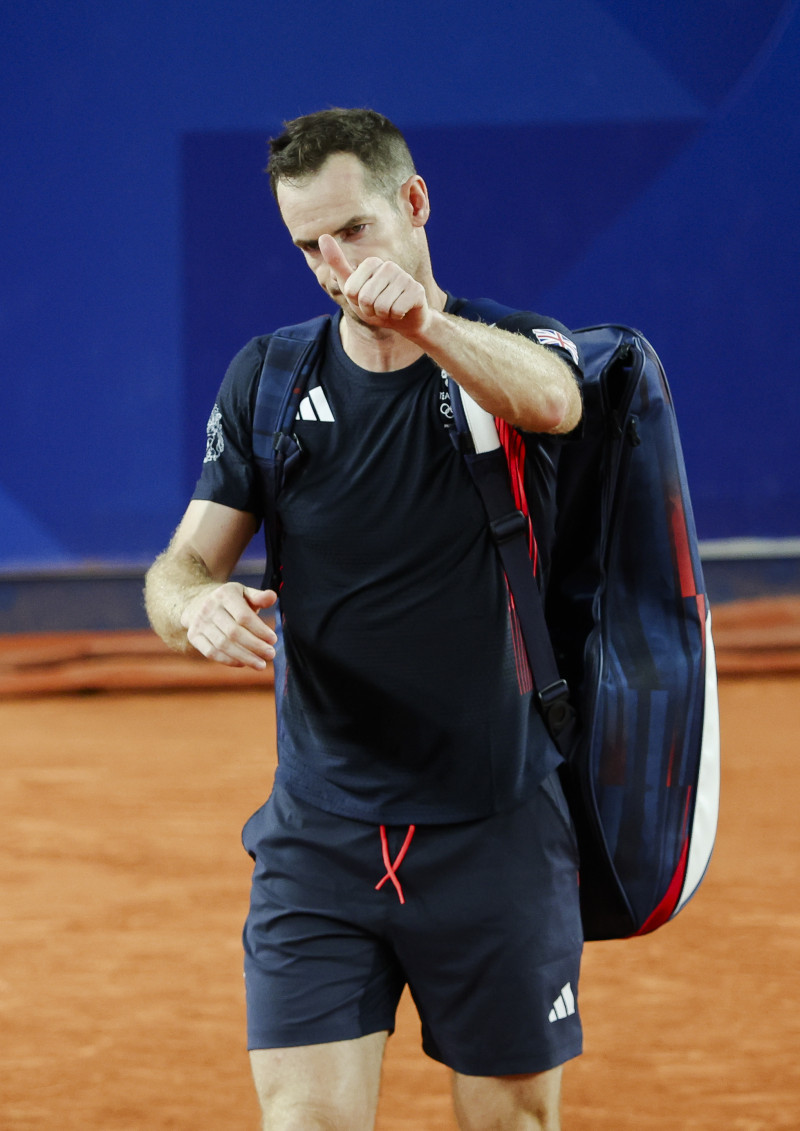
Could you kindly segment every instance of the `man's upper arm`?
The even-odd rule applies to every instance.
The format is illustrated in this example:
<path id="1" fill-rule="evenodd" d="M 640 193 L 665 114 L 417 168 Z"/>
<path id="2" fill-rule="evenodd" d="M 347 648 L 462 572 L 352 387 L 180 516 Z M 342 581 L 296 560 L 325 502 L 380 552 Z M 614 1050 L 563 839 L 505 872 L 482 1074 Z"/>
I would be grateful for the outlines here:
<path id="1" fill-rule="evenodd" d="M 240 558 L 259 526 L 259 522 L 254 515 L 209 500 L 192 499 L 170 544 L 170 554 L 178 557 L 187 552 L 201 559 L 213 580 L 226 581 L 234 571 Z"/>
<path id="2" fill-rule="evenodd" d="M 520 333 L 543 346 L 567 363 L 578 380 L 583 378 L 583 360 L 579 343 L 575 340 L 571 331 L 558 320 L 532 312 L 517 311 L 498 321 L 497 325 L 512 332 Z"/>
<path id="3" fill-rule="evenodd" d="M 201 473 L 192 497 L 194 501 L 212 501 L 240 511 L 261 515 L 262 492 L 260 478 L 253 454 L 252 428 L 258 385 L 267 339 L 263 337 L 253 339 L 234 357 L 227 370 L 217 395 L 206 429 L 206 451 Z"/>
<path id="4" fill-rule="evenodd" d="M 574 339 L 571 331 L 557 320 L 531 312 L 519 311 L 500 320 L 497 325 L 511 332 L 520 334 L 544 348 L 566 365 L 575 381 L 574 390 L 577 397 L 577 402 L 574 407 L 575 419 L 548 433 L 553 435 L 568 436 L 581 435 L 582 407 L 583 359 L 579 343 Z"/>

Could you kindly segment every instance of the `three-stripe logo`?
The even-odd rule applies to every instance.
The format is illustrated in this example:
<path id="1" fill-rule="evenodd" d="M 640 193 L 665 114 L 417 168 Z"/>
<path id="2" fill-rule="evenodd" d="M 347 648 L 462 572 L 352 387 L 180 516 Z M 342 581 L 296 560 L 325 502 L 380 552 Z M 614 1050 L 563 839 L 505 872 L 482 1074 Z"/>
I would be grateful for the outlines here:
<path id="1" fill-rule="evenodd" d="M 575 999 L 569 982 L 563 986 L 550 1011 L 548 1018 L 550 1023 L 563 1019 L 569 1016 L 574 1015 L 576 1011 Z"/>
<path id="2" fill-rule="evenodd" d="M 298 415 L 303 421 L 334 422 L 334 416 L 324 392 L 321 386 L 316 386 L 310 390 L 300 403 L 298 410 Z"/>

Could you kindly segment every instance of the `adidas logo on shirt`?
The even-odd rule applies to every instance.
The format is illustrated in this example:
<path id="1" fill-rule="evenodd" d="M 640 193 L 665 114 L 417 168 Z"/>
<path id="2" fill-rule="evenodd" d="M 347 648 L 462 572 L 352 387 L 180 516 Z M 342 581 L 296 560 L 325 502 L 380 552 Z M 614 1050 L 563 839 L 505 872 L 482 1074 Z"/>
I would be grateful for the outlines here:
<path id="1" fill-rule="evenodd" d="M 561 990 L 553 1005 L 548 1017 L 549 1022 L 551 1023 L 575 1014 L 576 1010 L 574 996 L 571 988 L 571 984 L 567 983 Z"/>
<path id="2" fill-rule="evenodd" d="M 298 417 L 304 421 L 333 422 L 335 419 L 322 387 L 316 386 L 310 390 L 300 403 L 298 410 Z"/>

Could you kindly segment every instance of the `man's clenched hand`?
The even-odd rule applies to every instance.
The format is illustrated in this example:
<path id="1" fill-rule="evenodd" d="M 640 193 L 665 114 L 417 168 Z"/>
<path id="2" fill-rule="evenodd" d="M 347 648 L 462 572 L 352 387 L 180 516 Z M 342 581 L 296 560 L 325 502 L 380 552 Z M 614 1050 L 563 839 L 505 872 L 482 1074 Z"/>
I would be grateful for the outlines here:
<path id="1" fill-rule="evenodd" d="M 320 252 L 333 273 L 343 296 L 352 313 L 360 320 L 369 325 L 396 330 L 401 333 L 413 333 L 423 330 L 430 314 L 425 287 L 394 262 L 376 257 L 368 257 L 353 269 L 338 242 L 328 234 L 319 237 Z"/>

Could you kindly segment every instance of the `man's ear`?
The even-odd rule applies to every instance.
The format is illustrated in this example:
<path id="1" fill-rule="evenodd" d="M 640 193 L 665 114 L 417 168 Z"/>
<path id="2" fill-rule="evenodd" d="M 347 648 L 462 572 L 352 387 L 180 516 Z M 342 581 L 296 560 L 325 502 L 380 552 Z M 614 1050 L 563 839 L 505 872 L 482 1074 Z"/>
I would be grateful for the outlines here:
<path id="1" fill-rule="evenodd" d="M 408 210 L 412 223 L 416 227 L 424 227 L 430 217 L 430 204 L 427 186 L 424 181 L 418 174 L 414 174 L 404 182 L 400 189 L 401 207 L 405 206 Z"/>

